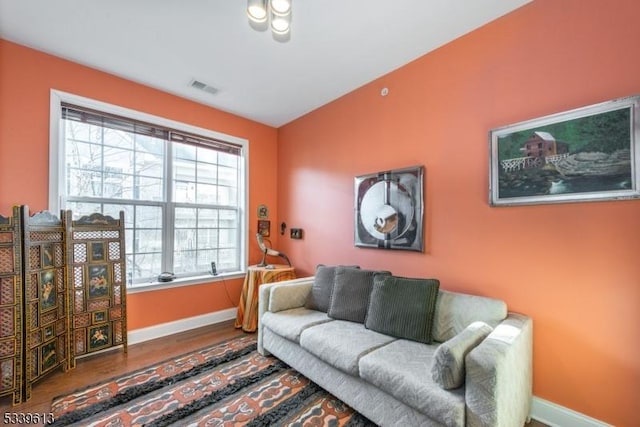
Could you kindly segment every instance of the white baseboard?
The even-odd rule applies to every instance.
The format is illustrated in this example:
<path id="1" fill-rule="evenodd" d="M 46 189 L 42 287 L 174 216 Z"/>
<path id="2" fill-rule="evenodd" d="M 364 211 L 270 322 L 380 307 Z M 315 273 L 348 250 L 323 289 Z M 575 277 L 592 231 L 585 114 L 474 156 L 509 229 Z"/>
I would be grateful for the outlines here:
<path id="1" fill-rule="evenodd" d="M 161 324 L 129 331 L 127 337 L 129 346 L 130 345 L 166 336 L 196 328 L 234 319 L 236 318 L 237 308 L 231 308 L 223 310 Z"/>
<path id="2" fill-rule="evenodd" d="M 534 396 L 533 398 L 531 416 L 534 419 L 552 427 L 611 427 L 611 425 L 585 415 L 554 403 Z"/>

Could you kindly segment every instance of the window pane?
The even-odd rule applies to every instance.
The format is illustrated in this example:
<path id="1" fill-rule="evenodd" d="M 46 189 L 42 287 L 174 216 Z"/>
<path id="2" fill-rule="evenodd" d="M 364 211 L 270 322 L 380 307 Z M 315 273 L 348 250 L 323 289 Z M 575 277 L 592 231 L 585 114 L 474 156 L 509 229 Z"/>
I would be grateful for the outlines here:
<path id="1" fill-rule="evenodd" d="M 218 227 L 218 210 L 214 209 L 210 209 L 200 208 L 198 211 L 198 223 L 200 227 L 211 228 Z"/>
<path id="2" fill-rule="evenodd" d="M 133 175 L 114 173 L 110 171 L 104 174 L 103 193 L 103 197 L 107 198 L 122 199 L 133 199 Z"/>
<path id="3" fill-rule="evenodd" d="M 239 161 L 240 157 L 232 154 L 224 153 L 220 152 L 219 154 L 218 152 L 218 164 L 227 166 L 235 168 L 239 168 Z"/>
<path id="4" fill-rule="evenodd" d="M 67 167 L 71 167 L 94 170 L 101 170 L 102 166 L 102 149 L 100 145 L 73 140 L 69 140 L 66 149 L 66 161 Z"/>
<path id="5" fill-rule="evenodd" d="M 216 250 L 202 250 L 197 252 L 197 260 L 196 271 L 204 272 L 205 271 L 210 271 L 211 267 L 211 262 L 216 262 L 217 267 L 217 262 L 216 258 L 217 252 Z"/>
<path id="6" fill-rule="evenodd" d="M 195 202 L 195 184 L 190 182 L 174 181 L 174 201 L 180 203 L 191 203 Z"/>
<path id="7" fill-rule="evenodd" d="M 218 229 L 204 229 L 200 228 L 198 231 L 197 248 L 200 249 L 209 249 L 217 247 L 218 243 Z"/>
<path id="8" fill-rule="evenodd" d="M 108 128 L 104 128 L 104 144 L 117 147 L 128 148 L 133 148 L 133 142 L 134 136 L 132 133 L 119 130 Z"/>
<path id="9" fill-rule="evenodd" d="M 198 161 L 203 162 L 214 164 L 216 164 L 218 159 L 218 155 L 217 151 L 208 148 L 198 147 L 197 148 L 197 157 Z"/>
<path id="10" fill-rule="evenodd" d="M 67 171 L 68 178 L 67 179 L 67 194 L 72 197 L 74 196 L 91 197 L 101 197 L 102 193 L 102 173 L 100 172 L 69 168 Z"/>
<path id="11" fill-rule="evenodd" d="M 150 177 L 154 177 L 162 179 L 164 174 L 163 169 L 163 156 L 156 154 L 137 150 L 135 158 L 135 174 Z"/>
<path id="12" fill-rule="evenodd" d="M 102 143 L 102 127 L 79 122 L 63 120 L 65 132 L 65 137 L 72 140 Z"/>
<path id="13" fill-rule="evenodd" d="M 174 244 L 177 252 L 192 250 L 196 249 L 196 239 L 197 231 L 195 228 L 189 229 L 186 228 L 182 229 L 175 229 L 175 240 Z"/>
<path id="14" fill-rule="evenodd" d="M 222 249 L 218 251 L 218 269 L 222 270 L 225 269 L 237 269 L 239 265 L 239 256 L 237 250 L 229 249 Z"/>
<path id="15" fill-rule="evenodd" d="M 204 184 L 198 183 L 196 189 L 197 187 L 196 195 L 197 203 L 204 204 L 215 204 L 217 200 L 217 191 L 218 187 L 214 185 Z"/>
<path id="16" fill-rule="evenodd" d="M 174 143 L 174 147 L 175 157 L 181 159 L 196 160 L 196 149 L 194 146 L 183 144 L 178 143 Z"/>
<path id="17" fill-rule="evenodd" d="M 158 201 L 164 201 L 163 190 L 163 184 L 162 179 L 147 177 L 138 177 L 137 179 L 138 185 L 134 186 L 133 198 L 137 200 Z"/>
<path id="18" fill-rule="evenodd" d="M 175 213 L 175 228 L 192 228 L 196 227 L 197 221 L 196 212 L 196 208 L 176 208 Z"/>
<path id="19" fill-rule="evenodd" d="M 230 228 L 234 228 L 238 222 L 237 215 L 236 211 L 232 210 L 220 210 L 220 227 Z"/>
<path id="20" fill-rule="evenodd" d="M 149 280 L 150 281 L 155 279 L 161 271 L 161 254 L 157 253 L 136 253 L 132 258 L 131 266 L 132 272 L 131 274 L 134 282 L 141 282 Z"/>
<path id="21" fill-rule="evenodd" d="M 165 140 L 144 135 L 135 135 L 135 146 L 136 151 L 143 153 L 153 154 L 159 157 L 164 157 Z"/>
<path id="22" fill-rule="evenodd" d="M 144 229 L 140 230 L 134 230 L 135 242 L 135 252 L 160 252 L 162 249 L 162 234 L 161 230 L 153 230 Z M 156 273 L 159 274 L 160 270 Z"/>
<path id="23" fill-rule="evenodd" d="M 223 205 L 232 206 L 236 206 L 238 202 L 237 197 L 237 189 L 230 187 L 220 186 L 218 189 L 218 204 Z"/>
<path id="24" fill-rule="evenodd" d="M 162 208 L 155 206 L 136 206 L 135 212 L 136 214 L 135 220 L 135 224 L 136 228 L 145 228 L 149 229 L 151 228 L 158 229 L 162 229 Z"/>
<path id="25" fill-rule="evenodd" d="M 237 228 L 228 228 L 226 229 L 220 229 L 219 235 L 220 237 L 219 246 L 221 247 L 230 248 L 235 247 L 238 243 L 238 232 Z"/>
<path id="26" fill-rule="evenodd" d="M 174 270 L 173 270 L 175 274 L 182 274 L 197 271 L 196 267 L 197 263 L 197 256 L 195 251 L 184 251 L 180 252 L 176 252 L 174 256 Z"/>
<path id="27" fill-rule="evenodd" d="M 173 166 L 174 172 L 174 179 L 181 181 L 194 182 L 196 181 L 196 173 L 195 175 L 196 167 L 196 163 L 191 161 L 177 159 Z"/>
<path id="28" fill-rule="evenodd" d="M 217 184 L 217 170 L 218 170 L 217 166 L 206 163 L 198 163 L 197 168 L 197 179 L 199 183 Z"/>
<path id="29" fill-rule="evenodd" d="M 237 169 L 234 169 L 226 167 L 219 167 L 219 184 L 227 186 L 237 187 L 238 179 L 238 173 Z"/>

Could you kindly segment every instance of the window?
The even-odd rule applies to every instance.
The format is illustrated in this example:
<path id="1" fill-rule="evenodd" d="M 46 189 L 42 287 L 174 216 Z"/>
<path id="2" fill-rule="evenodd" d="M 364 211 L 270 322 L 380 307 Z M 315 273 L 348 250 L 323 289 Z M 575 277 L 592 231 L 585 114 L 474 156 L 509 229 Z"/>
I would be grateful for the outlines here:
<path id="1" fill-rule="evenodd" d="M 246 260 L 245 177 L 247 144 L 245 140 L 59 92 L 52 91 L 52 128 L 50 209 L 55 212 L 61 209 L 71 209 L 75 218 L 97 212 L 118 217 L 120 210 L 125 212 L 127 271 L 129 287 L 146 286 L 155 281 L 159 273 L 167 271 L 174 273 L 178 281 L 187 281 L 207 275 L 214 261 L 219 273 L 242 273 Z"/>

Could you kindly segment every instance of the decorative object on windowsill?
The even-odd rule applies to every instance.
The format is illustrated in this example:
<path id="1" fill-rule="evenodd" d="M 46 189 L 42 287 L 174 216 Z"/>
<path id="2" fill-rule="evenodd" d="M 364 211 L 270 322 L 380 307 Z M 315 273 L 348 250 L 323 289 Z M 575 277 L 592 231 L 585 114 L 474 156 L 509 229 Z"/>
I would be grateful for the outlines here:
<path id="1" fill-rule="evenodd" d="M 159 282 L 170 282 L 174 280 L 175 279 L 175 275 L 173 273 L 169 272 L 162 272 L 162 273 L 158 275 L 157 280 Z"/>
<path id="2" fill-rule="evenodd" d="M 263 254 L 263 257 L 261 261 L 257 266 L 260 267 L 267 267 L 266 259 L 267 255 L 272 256 L 280 257 L 285 259 L 288 265 L 291 266 L 291 263 L 287 256 L 283 253 L 267 247 L 265 244 L 263 236 L 259 233 L 256 233 L 257 242 Z"/>
<path id="3" fill-rule="evenodd" d="M 640 96 L 632 96 L 542 117 L 490 130 L 490 205 L 495 206 L 633 199 L 640 198 L 640 139 Z"/>
<path id="4" fill-rule="evenodd" d="M 270 27 L 274 40 L 281 42 L 286 42 L 290 40 L 290 29 L 292 14 L 291 0 L 248 0 L 247 5 L 247 14 L 250 26 L 258 31 L 265 31 Z"/>
<path id="5" fill-rule="evenodd" d="M 419 166 L 385 171 L 355 177 L 355 246 L 389 249 L 397 249 L 417 251 L 423 251 L 423 182 L 424 168 Z"/>

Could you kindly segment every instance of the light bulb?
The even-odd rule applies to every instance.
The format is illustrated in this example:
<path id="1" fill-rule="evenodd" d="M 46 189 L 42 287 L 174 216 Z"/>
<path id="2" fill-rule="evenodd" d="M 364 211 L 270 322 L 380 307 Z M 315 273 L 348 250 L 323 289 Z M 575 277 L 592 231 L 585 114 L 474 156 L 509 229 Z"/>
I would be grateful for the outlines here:
<path id="1" fill-rule="evenodd" d="M 289 13 L 289 12 L 291 8 L 291 0 L 271 0 L 271 8 L 274 12 L 275 13 L 281 15 Z"/>
<path id="2" fill-rule="evenodd" d="M 284 16 L 280 16 L 272 13 L 271 22 L 271 27 L 274 32 L 281 34 L 288 32 L 290 27 L 290 15 Z"/>
<path id="3" fill-rule="evenodd" d="M 267 18 L 266 0 L 249 0 L 247 8 L 247 14 L 250 19 L 255 22 L 265 22 Z"/>

